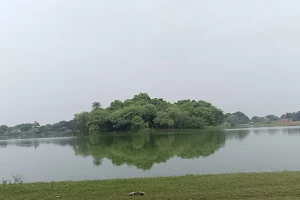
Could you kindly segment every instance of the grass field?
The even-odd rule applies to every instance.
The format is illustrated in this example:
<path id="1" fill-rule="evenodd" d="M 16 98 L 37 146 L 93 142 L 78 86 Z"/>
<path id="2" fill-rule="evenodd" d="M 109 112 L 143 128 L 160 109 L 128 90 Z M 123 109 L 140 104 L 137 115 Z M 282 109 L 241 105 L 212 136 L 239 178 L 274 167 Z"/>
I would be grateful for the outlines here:
<path id="1" fill-rule="evenodd" d="M 3 185 L 0 186 L 0 200 L 44 200 L 57 199 L 80 200 L 95 200 L 103 199 L 107 200 L 130 199 L 175 200 L 186 200 L 197 199 L 216 200 L 220 199 L 224 200 L 239 199 L 257 200 L 266 199 L 300 199 L 300 172 L 282 172 L 278 173 L 249 173 L 233 174 L 211 175 L 197 175 L 177 177 L 146 178 L 132 179 L 122 179 L 94 181 L 67 182 L 45 183 L 35 183 Z M 130 197 L 126 194 L 132 191 L 143 191 L 148 194 L 145 196 L 136 196 Z M 60 198 L 55 197 L 60 195 Z"/>

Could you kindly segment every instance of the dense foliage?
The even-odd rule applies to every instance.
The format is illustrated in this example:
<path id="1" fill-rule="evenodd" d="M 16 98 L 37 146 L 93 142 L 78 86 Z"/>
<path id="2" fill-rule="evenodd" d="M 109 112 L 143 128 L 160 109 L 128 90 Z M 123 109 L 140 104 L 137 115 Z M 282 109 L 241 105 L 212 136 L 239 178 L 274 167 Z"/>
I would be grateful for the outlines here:
<path id="1" fill-rule="evenodd" d="M 279 119 L 280 118 L 274 115 L 267 115 L 266 117 L 271 121 L 278 121 Z"/>
<path id="2" fill-rule="evenodd" d="M 294 121 L 300 121 L 300 111 L 296 113 L 288 113 L 284 115 L 280 116 L 282 117 L 280 118 L 272 114 L 268 115 L 264 117 L 254 116 L 253 116 L 250 120 L 248 116 L 243 113 L 239 111 L 234 113 L 229 113 L 225 114 L 224 122 L 223 125 L 234 127 L 238 125 L 257 124 L 265 124 L 275 122 L 275 123 L 279 121 L 279 119 L 290 119 Z"/>
<path id="3" fill-rule="evenodd" d="M 300 121 L 300 111 L 297 112 L 289 113 L 287 113 L 282 115 L 281 118 L 286 119 L 290 119 L 294 121 Z"/>
<path id="4" fill-rule="evenodd" d="M 135 95 L 132 99 L 128 99 L 123 102 L 118 100 L 113 101 L 110 106 L 105 109 L 101 107 L 101 103 L 97 102 L 93 103 L 91 112 L 83 112 L 75 115 L 74 122 L 80 135 L 88 135 L 94 133 L 114 132 L 119 131 L 119 132 L 136 131 L 147 129 L 197 129 L 202 128 L 205 126 L 216 126 L 222 123 L 224 118 L 223 111 L 204 101 L 186 100 L 181 100 L 172 104 L 160 98 L 151 99 L 147 93 L 142 93 Z"/>
<path id="5" fill-rule="evenodd" d="M 248 116 L 243 113 L 239 111 L 238 112 L 232 113 L 227 113 L 225 116 L 225 123 L 230 124 L 228 125 L 233 126 L 243 124 L 248 124 L 250 120 Z"/>

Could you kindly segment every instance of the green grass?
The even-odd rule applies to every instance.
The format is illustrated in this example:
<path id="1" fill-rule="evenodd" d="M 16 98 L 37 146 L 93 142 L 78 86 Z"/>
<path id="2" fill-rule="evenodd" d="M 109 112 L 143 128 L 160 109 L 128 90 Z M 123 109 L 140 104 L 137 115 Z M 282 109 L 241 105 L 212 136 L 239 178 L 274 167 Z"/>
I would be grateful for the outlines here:
<path id="1" fill-rule="evenodd" d="M 53 184 L 49 183 L 31 183 L 19 185 L 0 185 L 0 199 L 9 200 L 44 200 L 56 199 L 57 194 L 62 197 L 59 199 L 78 200 L 87 200 L 102 199 L 107 200 L 130 199 L 173 200 L 183 200 L 196 199 L 217 200 L 246 199 L 250 200 L 273 199 L 300 199 L 300 172 L 282 172 L 278 173 L 255 173 L 211 175 L 202 175 L 175 177 L 127 179 L 121 179 L 98 181 L 62 182 L 58 182 Z M 146 192 L 148 196 L 130 197 L 126 196 L 128 192 L 140 190 Z"/>

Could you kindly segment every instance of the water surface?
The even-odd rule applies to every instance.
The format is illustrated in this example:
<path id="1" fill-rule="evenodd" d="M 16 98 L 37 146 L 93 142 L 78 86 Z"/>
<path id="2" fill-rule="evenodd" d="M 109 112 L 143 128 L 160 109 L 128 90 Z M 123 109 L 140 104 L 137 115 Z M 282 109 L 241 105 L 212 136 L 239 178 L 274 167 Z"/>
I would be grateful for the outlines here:
<path id="1" fill-rule="evenodd" d="M 274 128 L 254 128 L 250 129 L 195 131 L 191 133 L 153 135 L 153 134 L 128 135 L 124 136 L 100 136 L 57 138 L 47 138 L 0 140 L 0 179 L 12 179 L 12 174 L 19 174 L 24 176 L 28 182 L 102 179 L 144 177 L 163 176 L 174 176 L 189 174 L 225 173 L 242 172 L 264 172 L 290 170 L 300 170 L 300 127 L 278 127 Z"/>

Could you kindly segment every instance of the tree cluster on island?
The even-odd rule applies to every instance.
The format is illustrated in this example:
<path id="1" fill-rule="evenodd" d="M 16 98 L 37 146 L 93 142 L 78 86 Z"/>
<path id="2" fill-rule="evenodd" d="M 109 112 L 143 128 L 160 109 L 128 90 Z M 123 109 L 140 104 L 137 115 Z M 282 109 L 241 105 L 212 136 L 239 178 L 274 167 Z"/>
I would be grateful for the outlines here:
<path id="1" fill-rule="evenodd" d="M 102 108 L 101 103 L 97 102 L 93 103 L 92 112 L 83 112 L 75 115 L 74 122 L 80 135 L 87 135 L 95 133 L 116 132 L 134 132 L 147 129 L 167 130 L 174 129 L 199 129 L 208 126 L 217 126 L 223 123 L 224 116 L 223 111 L 214 106 L 210 103 L 205 101 L 185 100 L 181 100 L 174 103 L 167 102 L 161 98 L 152 98 L 146 93 L 140 93 L 132 98 L 124 101 L 116 100 L 111 103 L 109 107 L 105 108 Z"/>
<path id="2" fill-rule="evenodd" d="M 180 100 L 174 103 L 168 102 L 161 98 L 152 98 L 146 93 L 141 93 L 130 99 L 126 99 L 125 101 L 115 100 L 107 108 L 103 108 L 100 102 L 93 102 L 91 112 L 84 112 L 76 114 L 73 120 L 67 121 L 62 121 L 57 123 L 40 126 L 39 122 L 22 124 L 13 127 L 9 127 L 5 125 L 0 125 L 0 135 L 43 135 L 48 136 L 71 135 L 89 135 L 97 133 L 118 132 L 134 132 L 151 129 L 158 130 L 167 130 L 200 129 L 209 126 L 213 126 L 234 127 L 239 125 L 264 124 L 273 123 L 277 122 L 281 119 L 286 119 L 290 121 L 300 121 L 300 112 L 289 113 L 283 114 L 280 118 L 274 115 L 268 115 L 264 117 L 255 116 L 250 119 L 247 115 L 239 111 L 234 113 L 228 113 L 224 114 L 222 110 L 214 106 L 210 103 L 202 100 L 197 101 L 193 100 Z"/>

